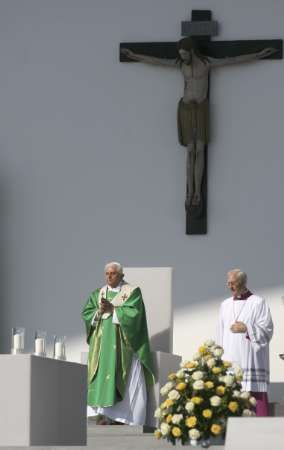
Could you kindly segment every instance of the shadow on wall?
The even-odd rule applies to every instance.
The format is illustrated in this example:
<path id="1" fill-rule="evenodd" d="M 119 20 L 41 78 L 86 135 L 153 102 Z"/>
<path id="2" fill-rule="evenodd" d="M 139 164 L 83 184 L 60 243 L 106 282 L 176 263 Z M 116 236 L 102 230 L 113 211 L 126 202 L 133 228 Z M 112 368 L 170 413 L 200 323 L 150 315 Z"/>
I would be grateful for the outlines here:
<path id="1" fill-rule="evenodd" d="M 168 353 L 171 353 L 173 348 L 172 339 L 172 330 L 170 330 L 170 328 L 167 329 L 150 337 L 150 342 L 151 350 L 154 351 L 160 351 Z"/>
<path id="2" fill-rule="evenodd" d="M 9 285 L 9 258 L 7 252 L 7 241 L 9 241 L 9 237 L 7 231 L 6 223 L 6 219 L 9 213 L 8 206 L 10 203 L 7 192 L 6 193 L 3 177 L 0 177 L 0 211 L 1 215 L 0 226 L 0 284 L 0 303 L 1 307 L 0 314 L 0 353 L 4 353 L 10 346 L 10 341 L 9 343 L 10 336 L 7 336 L 7 324 L 9 316 L 9 302 L 6 300 L 9 299 L 9 294 L 7 288 Z"/>

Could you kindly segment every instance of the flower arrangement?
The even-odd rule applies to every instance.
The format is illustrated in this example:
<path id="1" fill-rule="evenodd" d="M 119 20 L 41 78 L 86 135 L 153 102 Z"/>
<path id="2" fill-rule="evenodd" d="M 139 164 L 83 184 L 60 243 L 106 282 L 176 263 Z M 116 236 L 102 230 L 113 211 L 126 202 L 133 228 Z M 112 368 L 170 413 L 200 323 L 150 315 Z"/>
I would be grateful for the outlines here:
<path id="1" fill-rule="evenodd" d="M 155 412 L 155 416 L 159 421 L 159 425 L 154 434 L 158 439 L 165 438 L 174 445 L 178 440 L 183 444 L 189 443 L 194 446 L 201 442 L 203 446 L 208 446 L 212 437 L 225 436 L 227 417 L 246 416 L 256 415 L 253 410 L 257 401 L 247 392 L 241 390 L 242 372 L 240 367 L 222 359 L 223 348 L 215 344 L 214 340 L 207 340 L 198 350 L 191 361 L 182 362 L 179 371 L 168 375 L 168 381 L 161 389 L 161 395 L 167 397 Z"/>

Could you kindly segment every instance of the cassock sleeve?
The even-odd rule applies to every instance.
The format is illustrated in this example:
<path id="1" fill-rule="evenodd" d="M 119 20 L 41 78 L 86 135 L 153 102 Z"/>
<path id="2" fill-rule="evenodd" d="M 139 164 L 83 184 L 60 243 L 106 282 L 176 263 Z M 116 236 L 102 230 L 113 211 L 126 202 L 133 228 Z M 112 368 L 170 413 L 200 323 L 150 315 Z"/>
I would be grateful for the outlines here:
<path id="1" fill-rule="evenodd" d="M 82 319 L 84 320 L 86 328 L 87 342 L 89 343 L 90 338 L 95 327 L 95 325 L 94 321 L 98 319 L 98 297 L 99 289 L 98 289 L 92 293 L 88 299 L 83 309 L 82 314 Z"/>
<path id="2" fill-rule="evenodd" d="M 271 314 L 268 305 L 264 299 L 260 299 L 259 303 L 256 304 L 255 313 L 252 317 L 252 320 L 248 320 L 243 322 L 247 325 L 248 336 L 252 344 L 261 347 L 267 346 L 272 337 L 273 333 L 273 324 Z"/>

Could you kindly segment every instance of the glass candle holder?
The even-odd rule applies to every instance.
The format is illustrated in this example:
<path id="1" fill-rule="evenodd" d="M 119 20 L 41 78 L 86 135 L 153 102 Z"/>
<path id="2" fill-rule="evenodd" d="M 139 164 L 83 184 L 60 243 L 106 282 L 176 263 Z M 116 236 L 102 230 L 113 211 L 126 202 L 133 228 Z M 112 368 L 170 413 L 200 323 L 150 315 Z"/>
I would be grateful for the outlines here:
<path id="1" fill-rule="evenodd" d="M 66 359 L 66 337 L 64 336 L 62 337 L 54 336 L 54 346 L 53 357 L 54 359 L 63 360 L 65 361 Z"/>
<path id="2" fill-rule="evenodd" d="M 38 330 L 35 332 L 34 349 L 34 355 L 44 357 L 46 356 L 46 332 L 44 331 Z"/>
<path id="3" fill-rule="evenodd" d="M 24 346 L 25 330 L 24 328 L 14 327 L 12 328 L 11 345 L 11 354 L 20 354 L 24 352 Z"/>

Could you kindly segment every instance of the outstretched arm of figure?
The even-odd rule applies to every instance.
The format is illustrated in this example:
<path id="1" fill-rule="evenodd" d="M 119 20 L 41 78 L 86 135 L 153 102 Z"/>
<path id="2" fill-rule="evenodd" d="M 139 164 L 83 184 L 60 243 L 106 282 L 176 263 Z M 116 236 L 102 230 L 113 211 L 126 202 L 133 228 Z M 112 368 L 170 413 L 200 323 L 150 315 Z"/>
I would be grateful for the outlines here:
<path id="1" fill-rule="evenodd" d="M 142 62 L 148 64 L 164 66 L 171 67 L 177 67 L 176 61 L 175 60 L 160 58 L 139 54 L 133 52 L 129 49 L 125 48 L 121 48 L 121 53 L 134 61 Z"/>
<path id="2" fill-rule="evenodd" d="M 223 58 L 217 59 L 219 58 L 213 58 L 209 57 L 208 59 L 210 68 L 221 67 L 227 66 L 228 65 L 239 64 L 256 61 L 257 60 L 262 59 L 271 55 L 275 53 L 277 50 L 273 48 L 266 48 L 258 52 L 245 55 L 239 55 L 241 56 Z"/>

